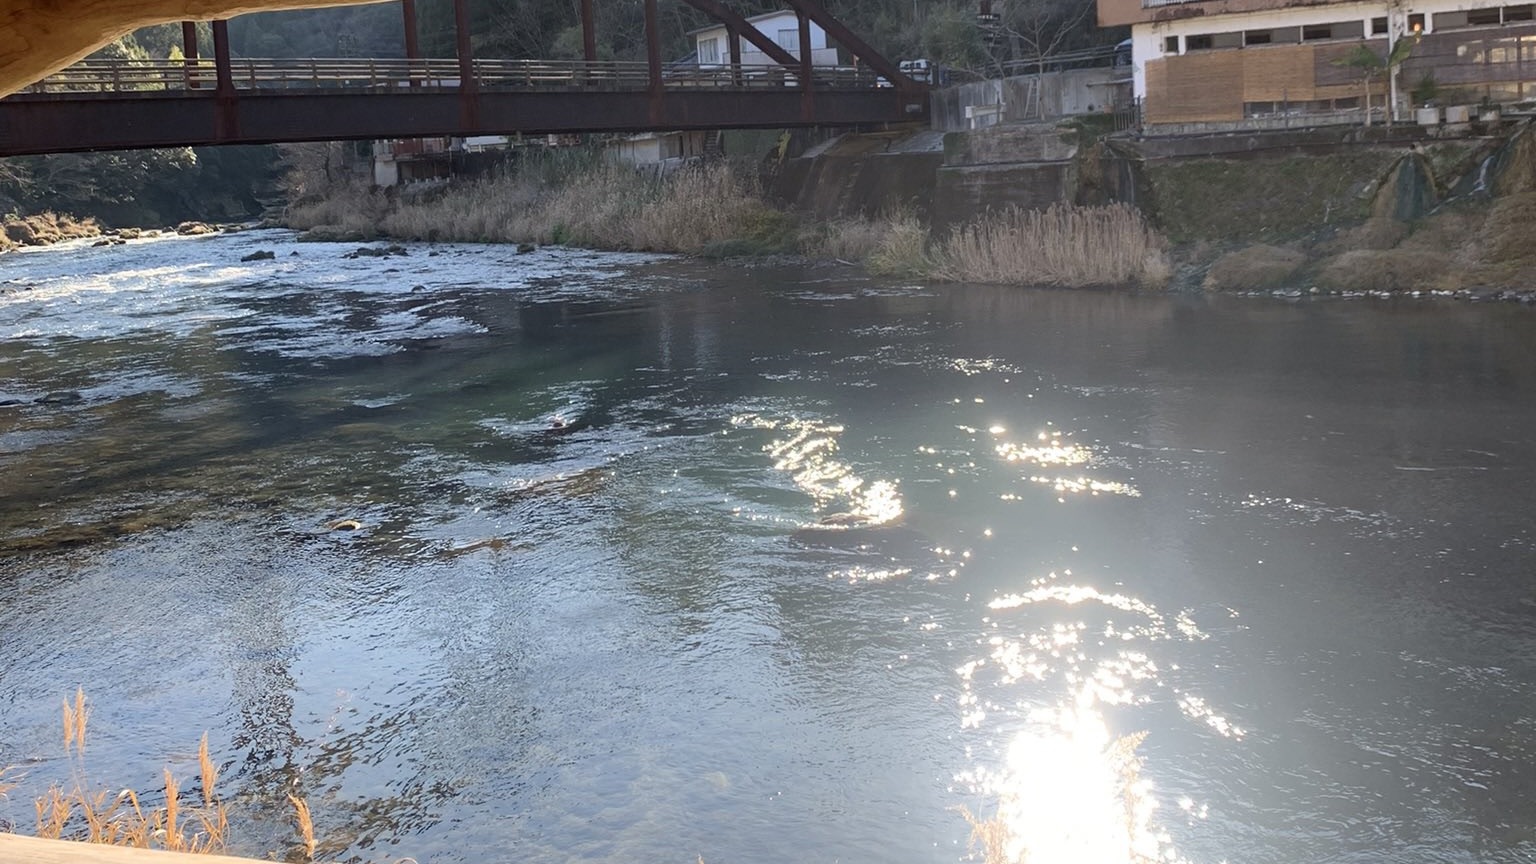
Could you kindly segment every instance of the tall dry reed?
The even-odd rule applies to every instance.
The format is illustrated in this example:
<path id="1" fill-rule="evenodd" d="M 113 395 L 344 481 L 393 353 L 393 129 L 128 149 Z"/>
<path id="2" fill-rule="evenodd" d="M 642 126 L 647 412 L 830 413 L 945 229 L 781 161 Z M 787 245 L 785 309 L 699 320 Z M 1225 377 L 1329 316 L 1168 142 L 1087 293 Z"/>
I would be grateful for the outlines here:
<path id="1" fill-rule="evenodd" d="M 726 242 L 745 238 L 775 242 L 788 219 L 765 205 L 751 185 L 722 164 L 689 167 L 661 177 L 607 162 L 591 160 L 548 168 L 528 167 L 492 180 L 450 188 L 432 200 L 400 203 L 378 223 L 383 234 L 401 239 L 474 242 L 554 243 L 612 249 L 699 253 Z"/>
<path id="2" fill-rule="evenodd" d="M 311 812 L 307 801 L 303 798 L 290 793 L 287 797 L 294 810 L 294 824 L 304 850 L 306 861 L 312 861 L 316 855 L 317 841 Z"/>
<path id="3" fill-rule="evenodd" d="M 880 275 L 909 276 L 927 275 L 932 266 L 927 254 L 928 234 L 916 212 L 909 208 L 895 208 L 872 218 L 859 217 L 838 219 L 821 225 L 810 231 L 802 242 L 805 249 L 811 256 L 864 264 L 871 271 Z"/>
<path id="4" fill-rule="evenodd" d="M 1172 275 L 1163 239 L 1148 226 L 1138 210 L 1124 203 L 1095 208 L 1056 203 L 1044 211 L 1011 208 L 990 213 L 955 230 L 936 245 L 934 276 L 953 281 L 1074 287 L 1109 285 L 1135 285 L 1161 288 Z"/>
<path id="5" fill-rule="evenodd" d="M 83 690 L 78 690 L 73 699 L 62 702 L 63 741 L 66 754 L 71 760 L 73 779 L 68 785 L 54 784 L 34 801 L 38 836 L 49 839 L 68 839 L 100 844 L 207 854 L 221 854 L 226 847 L 229 827 L 227 809 L 216 793 L 218 771 L 209 754 L 206 733 L 198 746 L 200 801 L 185 802 L 179 779 L 168 769 L 164 770 L 162 805 L 146 806 L 137 791 L 128 788 L 116 793 L 97 788 L 87 778 L 84 759 L 90 710 Z"/>

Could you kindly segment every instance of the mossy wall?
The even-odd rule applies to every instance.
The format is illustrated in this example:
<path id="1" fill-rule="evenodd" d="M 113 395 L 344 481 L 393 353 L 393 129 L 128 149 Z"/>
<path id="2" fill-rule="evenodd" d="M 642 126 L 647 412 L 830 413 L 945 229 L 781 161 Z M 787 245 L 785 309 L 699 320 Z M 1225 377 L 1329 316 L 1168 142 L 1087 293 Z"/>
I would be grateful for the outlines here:
<path id="1" fill-rule="evenodd" d="M 1169 139 L 1111 139 L 1107 144 L 1077 128 L 1041 125 L 997 128 L 943 135 L 941 152 L 903 152 L 885 136 L 848 136 L 812 156 L 785 160 L 773 186 L 779 200 L 822 218 L 875 213 L 896 203 L 911 206 L 941 229 L 1009 205 L 1041 210 L 1059 201 L 1091 205 L 1122 201 L 1139 206 L 1173 242 L 1214 241 L 1283 242 L 1360 224 L 1373 216 L 1413 221 L 1450 195 L 1456 180 L 1476 170 L 1491 148 L 1489 140 L 1375 139 L 1343 140 L 1337 130 Z"/>
<path id="2" fill-rule="evenodd" d="M 1338 152 L 1243 158 L 1195 158 L 1149 161 L 1142 166 L 1151 200 L 1139 202 L 1162 230 L 1175 242 L 1202 240 L 1267 240 L 1299 237 L 1330 225 L 1351 225 L 1368 218 L 1376 183 L 1402 155 L 1402 150 L 1358 146 Z"/>

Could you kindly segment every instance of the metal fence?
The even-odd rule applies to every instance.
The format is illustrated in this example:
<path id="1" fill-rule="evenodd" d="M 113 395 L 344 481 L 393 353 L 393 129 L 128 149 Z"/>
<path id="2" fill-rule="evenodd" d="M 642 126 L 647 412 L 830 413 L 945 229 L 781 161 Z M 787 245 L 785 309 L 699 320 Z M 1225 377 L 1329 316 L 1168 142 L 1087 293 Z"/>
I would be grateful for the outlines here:
<path id="1" fill-rule="evenodd" d="M 232 84 L 242 89 L 458 88 L 462 71 L 456 59 L 251 59 L 233 59 L 230 69 Z M 37 93 L 117 92 L 215 89 L 218 77 L 213 60 L 84 60 L 27 87 L 22 92 Z M 476 60 L 472 62 L 475 85 L 488 89 L 577 89 L 644 90 L 651 86 L 650 70 L 645 62 L 608 61 Z M 722 66 L 670 68 L 663 71 L 660 84 L 667 88 L 779 88 L 800 86 L 799 71 L 779 65 Z M 813 88 L 869 88 L 891 85 L 866 67 L 815 67 L 812 72 Z"/>

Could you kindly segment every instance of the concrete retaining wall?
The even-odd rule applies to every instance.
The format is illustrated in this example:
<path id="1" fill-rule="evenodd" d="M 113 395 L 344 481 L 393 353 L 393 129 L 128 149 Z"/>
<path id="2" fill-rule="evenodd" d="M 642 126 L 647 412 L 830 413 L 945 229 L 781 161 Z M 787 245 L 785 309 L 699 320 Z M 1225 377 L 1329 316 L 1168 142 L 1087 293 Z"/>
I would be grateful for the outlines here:
<path id="1" fill-rule="evenodd" d="M 1052 72 L 1039 76 L 1030 75 L 978 82 L 934 91 L 931 95 L 931 127 L 938 130 L 958 131 L 989 126 L 995 123 L 1014 123 L 1037 119 L 1051 119 L 1080 114 L 1106 111 L 1113 107 L 1116 87 L 1111 82 L 1125 76 L 1123 70 L 1103 67 Z M 1034 85 L 1038 80 L 1040 89 L 1039 104 L 1032 98 Z M 973 118 L 967 116 L 967 108 L 972 109 Z"/>

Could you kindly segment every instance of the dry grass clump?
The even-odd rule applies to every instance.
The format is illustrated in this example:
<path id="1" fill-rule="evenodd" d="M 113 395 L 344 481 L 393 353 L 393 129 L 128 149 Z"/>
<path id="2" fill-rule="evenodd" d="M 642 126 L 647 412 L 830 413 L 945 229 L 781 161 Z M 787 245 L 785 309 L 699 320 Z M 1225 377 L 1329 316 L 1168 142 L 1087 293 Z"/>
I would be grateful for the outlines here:
<path id="1" fill-rule="evenodd" d="M 294 809 L 295 828 L 299 836 L 305 852 L 305 860 L 313 860 L 316 851 L 317 842 L 311 813 L 307 800 L 289 793 L 287 797 Z"/>
<path id="2" fill-rule="evenodd" d="M 915 211 L 909 208 L 897 208 L 873 218 L 845 218 L 819 225 L 802 239 L 801 243 L 806 253 L 815 257 L 864 264 L 874 274 L 897 276 L 922 276 L 931 273 L 932 263 L 927 253 L 928 233 Z"/>
<path id="3" fill-rule="evenodd" d="M 1355 250 L 1344 253 L 1325 262 L 1317 276 L 1317 284 L 1326 289 L 1338 291 L 1394 291 L 1436 290 L 1451 287 L 1448 256 L 1440 252 L 1422 249 L 1398 249 L 1394 250 Z"/>
<path id="4" fill-rule="evenodd" d="M 1302 252 L 1275 246 L 1260 244 L 1221 256 L 1209 267 L 1203 285 L 1206 290 L 1264 290 L 1282 286 L 1292 279 L 1307 259 Z"/>
<path id="5" fill-rule="evenodd" d="M 330 228 L 352 233 L 369 235 L 376 233 L 378 224 L 388 211 L 389 205 L 384 195 L 378 190 L 355 184 L 347 184 L 332 188 L 322 195 L 309 196 L 290 205 L 285 211 L 284 222 L 288 227 L 300 230 Z"/>
<path id="6" fill-rule="evenodd" d="M 38 836 L 48 839 L 68 839 L 100 844 L 196 853 L 218 854 L 225 850 L 228 827 L 227 809 L 215 792 L 219 771 L 210 758 L 206 733 L 199 744 L 200 796 L 187 802 L 175 775 L 167 768 L 164 772 L 163 805 L 147 808 L 136 791 L 127 788 L 117 793 L 95 788 L 87 781 L 84 766 L 89 711 L 83 690 L 77 690 L 73 701 L 64 701 L 62 711 L 63 739 L 66 753 L 73 760 L 74 778 L 70 786 L 53 785 L 35 800 Z"/>
<path id="7" fill-rule="evenodd" d="M 1536 192 L 1526 192 L 1502 197 L 1496 200 L 1487 217 L 1482 234 L 1484 241 L 1483 258 L 1490 263 L 1523 262 L 1536 257 L 1536 245 L 1531 242 L 1532 226 L 1536 224 Z"/>
<path id="8" fill-rule="evenodd" d="M 955 230 L 937 246 L 935 276 L 956 281 L 1074 287 L 1119 285 L 1164 286 L 1172 274 L 1163 238 L 1147 225 L 1140 212 L 1127 204 L 1085 207 L 1058 203 L 1043 211 L 1014 208 L 993 212 Z"/>
<path id="9" fill-rule="evenodd" d="M 72 239 L 99 236 L 102 232 L 101 226 L 94 218 L 78 219 L 74 217 L 49 211 L 29 216 L 7 216 L 0 224 L 0 252 L 18 246 L 44 246 Z"/>
<path id="10" fill-rule="evenodd" d="M 560 172 L 528 170 L 480 183 L 450 189 L 434 200 L 401 204 L 379 222 L 384 234 L 403 239 L 475 242 L 555 243 L 601 248 L 698 254 L 732 241 L 748 241 L 747 251 L 780 251 L 793 242 L 791 220 L 766 205 L 751 186 L 723 164 L 690 167 L 659 177 L 607 162 L 593 162 Z"/>
<path id="11" fill-rule="evenodd" d="M 1408 224 L 1389 217 L 1373 217 L 1358 225 L 1343 231 L 1326 247 L 1328 251 L 1336 254 L 1354 250 L 1385 250 L 1395 248 L 1411 232 Z"/>
<path id="12" fill-rule="evenodd" d="M 878 247 L 889 229 L 884 219 L 844 218 L 824 223 L 802 240 L 802 245 L 807 253 L 815 257 L 853 263 L 865 261 Z"/>
<path id="13" fill-rule="evenodd" d="M 867 268 L 876 274 L 898 276 L 924 276 L 933 272 L 933 262 L 928 253 L 929 234 L 914 214 L 906 213 L 888 222 L 885 231 L 878 244 L 865 260 Z"/>

